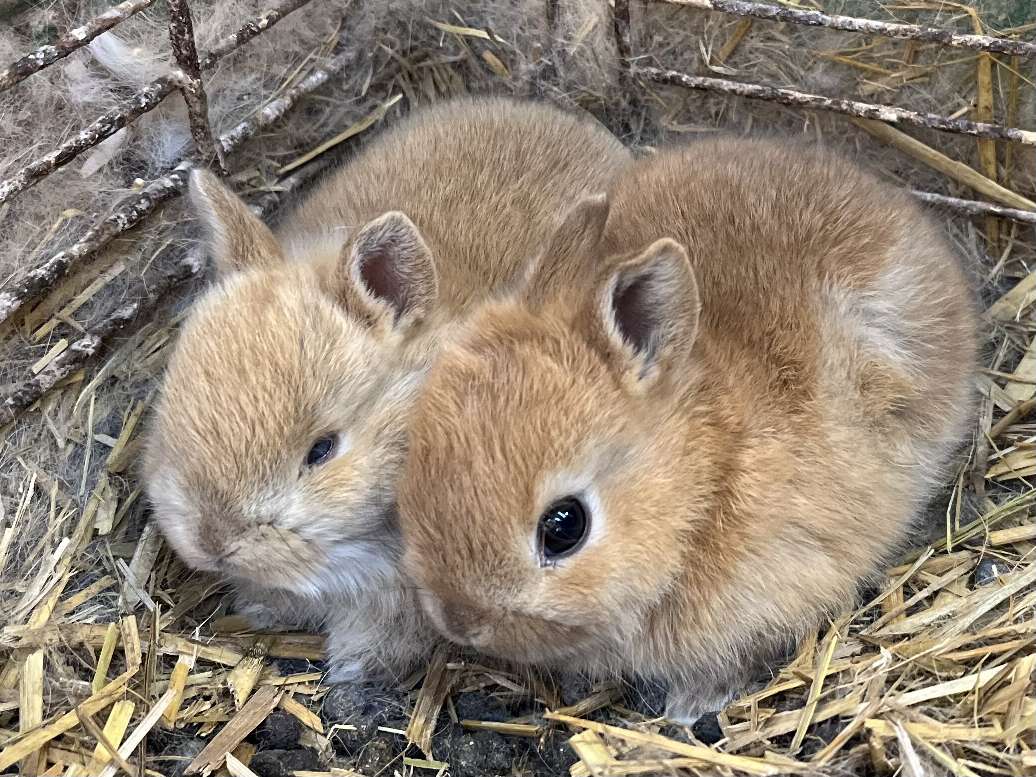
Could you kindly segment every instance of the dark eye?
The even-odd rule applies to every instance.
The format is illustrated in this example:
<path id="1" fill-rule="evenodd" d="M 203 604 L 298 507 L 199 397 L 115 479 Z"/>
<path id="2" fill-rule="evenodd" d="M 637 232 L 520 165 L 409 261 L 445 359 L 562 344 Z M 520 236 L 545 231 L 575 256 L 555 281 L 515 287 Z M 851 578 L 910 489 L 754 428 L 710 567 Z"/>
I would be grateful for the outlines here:
<path id="1" fill-rule="evenodd" d="M 538 533 L 539 544 L 544 558 L 549 560 L 563 557 L 572 553 L 579 548 L 585 536 L 588 524 L 585 508 L 576 497 L 566 497 L 552 504 L 539 518 Z"/>
<path id="2" fill-rule="evenodd" d="M 336 437 L 329 435 L 320 438 L 314 442 L 306 457 L 306 466 L 316 466 L 324 463 L 331 457 L 335 450 L 336 446 Z"/>

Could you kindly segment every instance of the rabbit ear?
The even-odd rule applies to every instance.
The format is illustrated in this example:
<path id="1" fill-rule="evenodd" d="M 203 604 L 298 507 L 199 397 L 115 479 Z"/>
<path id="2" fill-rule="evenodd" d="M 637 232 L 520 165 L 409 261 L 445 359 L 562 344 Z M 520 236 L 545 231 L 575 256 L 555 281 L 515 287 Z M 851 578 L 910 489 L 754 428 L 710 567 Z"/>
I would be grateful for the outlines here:
<path id="1" fill-rule="evenodd" d="M 269 228 L 251 211 L 247 205 L 212 173 L 196 167 L 191 173 L 189 190 L 191 203 L 195 212 L 205 223 L 208 235 L 208 248 L 220 276 L 255 267 L 268 267 L 284 261 L 284 255 L 280 245 Z"/>
<path id="2" fill-rule="evenodd" d="M 596 325 L 603 336 L 608 355 L 629 386 L 646 388 L 671 369 L 684 363 L 694 344 L 700 313 L 700 298 L 693 270 L 684 247 L 672 239 L 659 239 L 639 254 L 622 262 L 607 276 L 598 293 Z"/>
<path id="3" fill-rule="evenodd" d="M 560 225 L 549 239 L 544 250 L 536 260 L 530 263 L 523 292 L 523 300 L 534 309 L 564 294 L 572 292 L 588 279 L 596 277 L 595 267 L 601 257 L 597 256 L 597 251 L 609 213 L 610 205 L 607 195 L 600 194 L 586 197 L 574 205 L 565 215 Z"/>
<path id="4" fill-rule="evenodd" d="M 392 211 L 385 214 L 363 226 L 352 238 L 343 251 L 344 292 L 353 305 L 357 305 L 372 319 L 388 319 L 395 327 L 407 327 L 419 322 L 430 313 L 438 299 L 438 279 L 432 254 L 415 224 L 404 213 Z"/>

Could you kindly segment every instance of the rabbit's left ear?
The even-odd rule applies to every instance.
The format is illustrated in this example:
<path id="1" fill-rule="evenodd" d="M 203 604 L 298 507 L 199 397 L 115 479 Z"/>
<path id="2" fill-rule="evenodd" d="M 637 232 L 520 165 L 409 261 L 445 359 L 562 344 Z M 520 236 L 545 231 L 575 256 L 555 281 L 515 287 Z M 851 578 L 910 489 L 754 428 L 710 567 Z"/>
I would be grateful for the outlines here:
<path id="1" fill-rule="evenodd" d="M 218 274 L 222 277 L 237 271 L 260 267 L 267 267 L 285 261 L 281 246 L 267 225 L 251 211 L 247 205 L 212 173 L 199 167 L 191 172 L 189 188 L 190 199 L 195 212 L 205 224 L 208 235 L 208 246 Z"/>
<path id="2" fill-rule="evenodd" d="M 585 288 L 586 281 L 595 277 L 601 258 L 597 253 L 611 206 L 606 194 L 601 194 L 583 198 L 567 212 L 561 223 L 547 241 L 543 252 L 530 263 L 521 296 L 523 301 L 533 309 Z"/>

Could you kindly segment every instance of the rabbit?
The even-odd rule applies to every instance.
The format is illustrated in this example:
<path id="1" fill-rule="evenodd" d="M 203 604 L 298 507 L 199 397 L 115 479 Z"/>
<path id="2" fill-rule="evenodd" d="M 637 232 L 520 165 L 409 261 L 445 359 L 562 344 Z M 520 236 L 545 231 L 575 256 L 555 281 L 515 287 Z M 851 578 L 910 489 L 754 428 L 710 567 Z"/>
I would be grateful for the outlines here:
<path id="1" fill-rule="evenodd" d="M 212 174 L 198 170 L 190 176 L 190 199 L 206 230 L 217 281 L 191 307 L 169 362 L 147 432 L 144 479 L 155 519 L 172 547 L 188 565 L 236 582 L 238 605 L 258 628 L 321 627 L 327 631 L 332 680 L 345 682 L 397 677 L 425 654 L 434 634 L 398 573 L 399 547 L 394 490 L 405 452 L 407 419 L 442 332 L 478 301 L 513 287 L 545 234 L 555 230 L 571 203 L 603 187 L 632 157 L 619 141 L 595 121 L 543 104 L 499 97 L 448 101 L 411 114 L 314 188 L 273 232 Z"/>
<path id="2" fill-rule="evenodd" d="M 767 664 L 856 598 L 861 581 L 871 581 L 904 542 L 962 443 L 972 403 L 977 344 L 975 304 L 960 261 L 936 225 L 909 196 L 832 152 L 780 139 L 718 138 L 661 150 L 626 169 L 607 191 L 576 204 L 515 293 L 480 304 L 441 347 L 409 424 L 410 445 L 398 493 L 404 570 L 435 629 L 461 646 L 519 664 L 611 675 L 637 676 L 668 685 L 667 718 L 684 724 L 721 708 Z"/>

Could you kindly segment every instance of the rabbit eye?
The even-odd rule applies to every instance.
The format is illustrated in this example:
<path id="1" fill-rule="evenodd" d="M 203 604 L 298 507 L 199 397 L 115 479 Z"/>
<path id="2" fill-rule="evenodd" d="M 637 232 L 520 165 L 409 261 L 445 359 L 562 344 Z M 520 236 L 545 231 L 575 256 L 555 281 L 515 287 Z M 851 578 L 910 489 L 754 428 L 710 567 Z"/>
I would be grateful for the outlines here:
<path id="1" fill-rule="evenodd" d="M 581 502 L 576 497 L 566 497 L 555 502 L 541 515 L 538 525 L 538 543 L 544 560 L 555 560 L 571 554 L 578 550 L 584 540 L 588 526 L 586 511 Z"/>
<path id="2" fill-rule="evenodd" d="M 336 445 L 336 437 L 332 435 L 328 435 L 318 439 L 314 442 L 307 455 L 305 462 L 307 466 L 317 466 L 322 464 L 329 460 L 335 451 Z"/>

